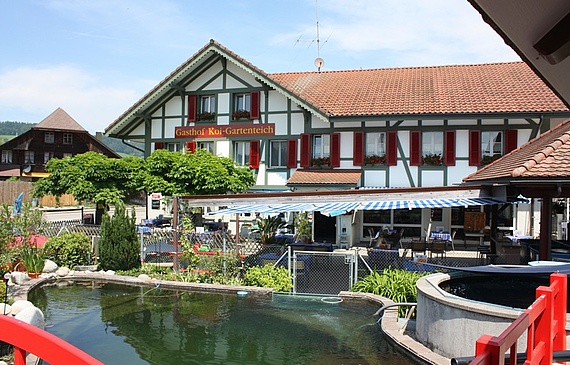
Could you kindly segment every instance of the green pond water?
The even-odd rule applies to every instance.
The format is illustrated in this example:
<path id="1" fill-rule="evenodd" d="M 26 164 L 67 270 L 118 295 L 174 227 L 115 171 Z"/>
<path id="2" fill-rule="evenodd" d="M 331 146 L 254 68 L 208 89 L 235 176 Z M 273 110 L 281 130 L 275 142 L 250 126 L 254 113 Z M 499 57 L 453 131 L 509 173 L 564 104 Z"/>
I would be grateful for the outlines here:
<path id="1" fill-rule="evenodd" d="M 65 285 L 46 286 L 33 290 L 29 296 L 30 300 L 44 312 L 48 331 L 60 337 L 107 364 L 162 364 L 327 364 L 414 364 L 411 360 L 397 353 L 385 340 L 373 314 L 378 307 L 346 300 L 337 304 L 324 303 L 320 297 L 277 295 L 270 297 L 238 296 L 234 294 L 215 294 L 168 290 L 150 287 L 135 287 L 87 282 Z"/>

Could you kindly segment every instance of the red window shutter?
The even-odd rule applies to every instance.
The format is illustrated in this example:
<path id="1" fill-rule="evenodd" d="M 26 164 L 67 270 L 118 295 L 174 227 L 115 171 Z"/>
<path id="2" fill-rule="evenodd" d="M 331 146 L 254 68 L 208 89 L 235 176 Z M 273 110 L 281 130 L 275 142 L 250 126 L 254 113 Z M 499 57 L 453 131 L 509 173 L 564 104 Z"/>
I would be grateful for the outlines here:
<path id="1" fill-rule="evenodd" d="M 450 131 L 445 131 L 444 138 L 444 166 L 456 166 L 456 134 L 454 130 Z"/>
<path id="2" fill-rule="evenodd" d="M 331 136 L 330 166 L 333 167 L 340 167 L 340 133 L 332 133 Z"/>
<path id="3" fill-rule="evenodd" d="M 364 132 L 354 132 L 353 141 L 353 165 L 356 166 L 363 166 L 364 164 Z"/>
<path id="4" fill-rule="evenodd" d="M 197 119 L 197 95 L 193 94 L 189 95 L 188 96 L 188 122 L 195 122 Z"/>
<path id="5" fill-rule="evenodd" d="M 260 141 L 258 140 L 254 140 L 250 141 L 250 168 L 257 169 L 259 168 L 260 160 Z"/>
<path id="6" fill-rule="evenodd" d="M 469 131 L 469 166 L 481 166 L 481 135 L 480 131 L 476 130 Z"/>
<path id="7" fill-rule="evenodd" d="M 196 141 L 187 141 L 186 144 L 186 152 L 189 153 L 194 153 L 196 151 L 197 145 Z"/>
<path id="8" fill-rule="evenodd" d="M 155 142 L 155 150 L 163 149 L 163 142 Z"/>
<path id="9" fill-rule="evenodd" d="M 410 131 L 410 166 L 422 166 L 422 150 L 421 131 Z"/>
<path id="10" fill-rule="evenodd" d="M 386 166 L 393 166 L 397 165 L 397 131 L 387 131 L 386 134 Z"/>
<path id="11" fill-rule="evenodd" d="M 517 148 L 518 141 L 517 134 L 518 131 L 515 129 L 513 130 L 506 130 L 505 133 L 505 154 L 509 153 Z"/>
<path id="12" fill-rule="evenodd" d="M 288 139 L 287 150 L 287 167 L 290 168 L 296 168 L 297 166 L 297 140 L 295 139 L 290 139 L 289 141 Z"/>
<path id="13" fill-rule="evenodd" d="M 310 167 L 311 163 L 311 150 L 310 148 L 311 136 L 312 135 L 304 133 L 300 135 L 301 140 L 300 153 L 300 166 L 305 168 L 306 167 Z"/>
<path id="14" fill-rule="evenodd" d="M 250 119 L 252 120 L 256 119 L 260 119 L 260 91 L 250 92 Z"/>

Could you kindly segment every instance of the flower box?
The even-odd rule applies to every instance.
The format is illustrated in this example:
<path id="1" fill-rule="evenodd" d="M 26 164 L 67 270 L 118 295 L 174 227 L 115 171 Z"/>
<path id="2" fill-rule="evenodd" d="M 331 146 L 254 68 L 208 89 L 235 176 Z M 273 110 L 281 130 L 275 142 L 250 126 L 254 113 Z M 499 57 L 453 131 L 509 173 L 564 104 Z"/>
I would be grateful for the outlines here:
<path id="1" fill-rule="evenodd" d="M 232 117 L 234 120 L 245 119 L 249 119 L 250 117 L 250 112 L 246 110 L 239 110 L 232 113 Z"/>
<path id="2" fill-rule="evenodd" d="M 387 156 L 383 155 L 382 156 L 373 154 L 371 155 L 366 155 L 364 161 L 365 165 L 371 165 L 373 166 L 378 164 L 379 165 L 384 165 L 386 162 L 386 157 Z"/>
<path id="3" fill-rule="evenodd" d="M 198 121 L 213 122 L 215 119 L 216 115 L 215 113 L 205 112 L 197 115 L 197 119 Z"/>
<path id="4" fill-rule="evenodd" d="M 442 154 L 425 154 L 422 159 L 423 165 L 439 166 L 443 165 L 443 159 L 441 155 Z"/>

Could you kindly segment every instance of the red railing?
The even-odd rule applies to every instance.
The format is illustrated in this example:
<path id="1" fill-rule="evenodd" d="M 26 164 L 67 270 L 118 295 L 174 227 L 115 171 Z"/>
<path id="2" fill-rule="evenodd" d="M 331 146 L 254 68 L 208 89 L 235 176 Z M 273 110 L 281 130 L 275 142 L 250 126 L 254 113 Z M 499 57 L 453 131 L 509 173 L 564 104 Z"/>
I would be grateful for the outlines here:
<path id="1" fill-rule="evenodd" d="M 567 275 L 555 273 L 550 276 L 550 287 L 540 286 L 536 291 L 536 299 L 533 304 L 524 311 L 522 315 L 518 318 L 498 336 L 483 335 L 476 341 L 476 356 L 469 365 L 505 365 L 505 354 L 510 350 L 510 364 L 517 364 L 517 340 L 527 332 L 527 344 L 525 365 L 549 365 L 553 363 L 553 352 L 565 350 L 566 346 L 566 333 L 565 329 L 567 305 Z"/>
<path id="2" fill-rule="evenodd" d="M 14 346 L 14 365 L 26 365 L 26 353 L 31 353 L 53 365 L 66 365 L 70 364 L 79 365 L 103 365 L 103 363 L 56 336 L 34 326 L 29 324 L 5 315 L 0 315 L 0 340 Z"/>

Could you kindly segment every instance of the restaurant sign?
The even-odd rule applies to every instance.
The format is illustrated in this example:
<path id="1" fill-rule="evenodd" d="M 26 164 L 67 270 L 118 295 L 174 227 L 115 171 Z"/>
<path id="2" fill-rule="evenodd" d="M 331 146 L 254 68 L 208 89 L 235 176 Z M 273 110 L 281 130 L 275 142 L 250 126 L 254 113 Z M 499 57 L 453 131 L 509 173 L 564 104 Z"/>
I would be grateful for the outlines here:
<path id="1" fill-rule="evenodd" d="M 227 125 L 205 126 L 187 126 L 175 127 L 175 138 L 214 138 L 252 136 L 271 136 L 275 135 L 275 123 L 269 123 L 267 124 L 237 124 Z"/>

